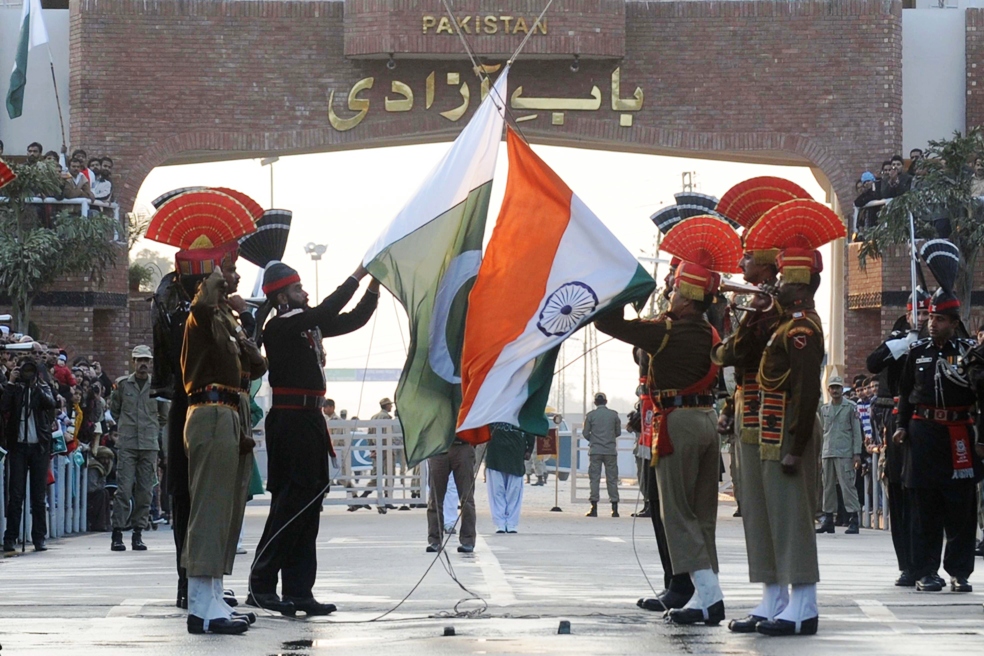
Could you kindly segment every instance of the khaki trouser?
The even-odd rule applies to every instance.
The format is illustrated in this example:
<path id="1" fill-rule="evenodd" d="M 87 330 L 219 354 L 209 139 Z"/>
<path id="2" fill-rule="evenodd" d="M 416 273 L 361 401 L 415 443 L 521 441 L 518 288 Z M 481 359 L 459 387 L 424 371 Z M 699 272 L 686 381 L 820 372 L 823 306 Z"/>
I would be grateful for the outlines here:
<path id="1" fill-rule="evenodd" d="M 763 582 L 784 585 L 818 583 L 819 577 L 814 517 L 816 511 L 815 494 L 819 449 L 823 437 L 818 418 L 814 425 L 813 435 L 803 454 L 797 472 L 791 475 L 783 472 L 779 461 L 766 460 L 761 462 L 763 487 L 769 526 L 775 560 L 776 580 Z M 789 453 L 791 439 L 788 435 L 784 437 L 781 453 L 783 457 Z"/>
<path id="2" fill-rule="evenodd" d="M 751 444 L 736 440 L 735 448 L 740 450 L 741 465 L 739 469 L 742 518 L 749 569 L 749 580 L 753 583 L 775 583 L 778 579 L 776 571 L 776 559 L 771 536 L 771 532 L 763 482 L 763 471 L 758 444 Z"/>
<path id="3" fill-rule="evenodd" d="M 604 465 L 608 498 L 610 503 L 619 503 L 618 485 L 619 479 L 617 455 L 590 455 L 589 459 L 590 501 L 596 503 L 600 500 L 600 484 L 601 470 Z"/>
<path id="4" fill-rule="evenodd" d="M 206 577 L 219 578 L 226 574 L 231 574 L 252 470 L 252 454 L 241 455 L 239 451 L 240 435 L 240 415 L 235 409 L 220 405 L 201 405 L 190 408 L 185 426 L 184 441 L 189 463 L 189 487 L 191 506 L 186 540 L 182 556 L 189 577 Z"/>
<path id="5" fill-rule="evenodd" d="M 718 480 L 720 468 L 720 444 L 716 426 L 716 414 L 713 409 L 682 408 L 674 411 L 668 417 L 668 429 L 673 448 L 673 454 L 660 457 L 656 465 L 656 477 L 660 500 L 660 511 L 665 529 L 674 574 L 690 573 L 708 568 L 718 572 L 718 562 L 715 537 L 718 500 Z"/>
<path id="6" fill-rule="evenodd" d="M 113 501 L 112 516 L 112 528 L 117 529 L 125 529 L 128 524 L 135 530 L 139 531 L 150 528 L 149 515 L 157 463 L 158 450 L 143 450 L 124 448 L 118 451 L 117 481 L 118 485 Z M 133 508 L 131 514 L 131 498 L 133 503 Z"/>
<path id="7" fill-rule="evenodd" d="M 855 483 L 856 474 L 852 458 L 832 457 L 822 458 L 823 498 L 822 509 L 824 513 L 836 513 L 838 508 L 837 497 L 837 484 L 841 487 L 845 508 L 848 513 L 860 512 L 861 508 Z"/>

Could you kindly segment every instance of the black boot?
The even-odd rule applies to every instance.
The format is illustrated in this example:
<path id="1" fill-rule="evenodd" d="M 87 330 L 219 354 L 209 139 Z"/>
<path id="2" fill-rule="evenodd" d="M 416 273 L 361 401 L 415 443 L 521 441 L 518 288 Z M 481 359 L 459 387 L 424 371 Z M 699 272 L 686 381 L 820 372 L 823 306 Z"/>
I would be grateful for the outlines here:
<path id="1" fill-rule="evenodd" d="M 131 546 L 134 551 L 146 551 L 147 547 L 142 540 L 142 535 L 141 531 L 135 529 L 132 534 Z"/>
<path id="2" fill-rule="evenodd" d="M 597 517 L 597 502 L 591 501 L 591 509 L 586 513 L 585 517 Z"/>
<path id="3" fill-rule="evenodd" d="M 123 541 L 122 534 L 122 530 L 114 528 L 112 532 L 112 536 L 111 551 L 126 551 L 126 547 Z"/>
<path id="4" fill-rule="evenodd" d="M 610 505 L 612 505 L 612 510 L 611 515 L 614 519 L 620 517 L 618 510 L 618 502 L 614 502 Z"/>
<path id="5" fill-rule="evenodd" d="M 335 604 L 317 602 L 313 597 L 304 599 L 284 596 L 283 602 L 292 604 L 297 611 L 301 611 L 310 617 L 327 615 L 337 610 Z"/>
<path id="6" fill-rule="evenodd" d="M 831 533 L 835 532 L 833 517 L 833 513 L 824 513 L 821 523 L 815 530 L 816 534 Z"/>
<path id="7" fill-rule="evenodd" d="M 848 527 L 844 534 L 859 534 L 859 520 L 858 513 L 850 513 Z"/>
<path id="8" fill-rule="evenodd" d="M 176 607 L 178 608 L 187 610 L 188 606 L 188 597 L 187 578 L 183 579 L 179 579 L 176 601 Z"/>
<path id="9" fill-rule="evenodd" d="M 547 477 L 548 476 L 545 475 L 538 477 L 540 486 L 545 486 L 547 481 Z"/>

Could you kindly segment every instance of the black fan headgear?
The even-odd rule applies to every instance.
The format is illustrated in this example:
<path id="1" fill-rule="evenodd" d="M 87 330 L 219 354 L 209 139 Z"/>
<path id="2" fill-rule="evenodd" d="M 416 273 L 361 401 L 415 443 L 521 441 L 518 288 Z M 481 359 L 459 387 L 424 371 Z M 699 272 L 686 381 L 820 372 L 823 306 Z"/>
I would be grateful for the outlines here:
<path id="1" fill-rule="evenodd" d="M 285 251 L 290 229 L 292 217 L 292 212 L 286 210 L 272 209 L 264 212 L 262 216 L 256 223 L 256 231 L 246 236 L 240 240 L 240 256 L 262 269 L 272 262 L 282 260 Z"/>
<path id="2" fill-rule="evenodd" d="M 939 288 L 930 301 L 929 312 L 935 314 L 942 314 L 958 318 L 960 317 L 960 303 L 954 293 L 954 287 L 960 264 L 960 257 L 959 250 L 952 242 L 942 239 L 934 239 L 926 242 L 920 250 L 920 255 L 939 284 Z"/>

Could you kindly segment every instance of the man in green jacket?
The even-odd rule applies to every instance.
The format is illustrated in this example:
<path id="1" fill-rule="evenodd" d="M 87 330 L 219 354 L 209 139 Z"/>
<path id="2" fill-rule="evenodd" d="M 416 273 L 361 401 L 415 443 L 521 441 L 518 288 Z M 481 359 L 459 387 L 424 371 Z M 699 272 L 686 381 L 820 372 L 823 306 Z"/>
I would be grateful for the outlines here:
<path id="1" fill-rule="evenodd" d="M 535 445 L 535 437 L 510 424 L 498 423 L 490 425 L 491 438 L 486 453 L 486 480 L 492 518 L 497 533 L 517 533 L 523 494 L 523 477 L 525 470 L 524 461 L 529 458 Z"/>
<path id="2" fill-rule="evenodd" d="M 113 529 L 111 547 L 112 551 L 126 551 L 121 534 L 128 524 L 133 528 L 131 544 L 134 551 L 142 551 L 148 549 L 142 541 L 142 530 L 150 526 L 149 514 L 161 437 L 167 418 L 167 404 L 151 395 L 150 373 L 154 354 L 149 346 L 139 345 L 132 350 L 133 374 L 118 379 L 110 399 L 109 410 L 118 427 L 118 460 L 117 477 L 118 487 L 113 500 L 112 517 Z M 131 498 L 133 506 L 131 514 Z"/>
<path id="3" fill-rule="evenodd" d="M 831 401 L 820 408 L 823 426 L 822 464 L 823 498 L 822 510 L 824 514 L 821 525 L 816 529 L 816 533 L 835 533 L 833 516 L 837 509 L 837 486 L 839 482 L 850 523 L 845 534 L 858 534 L 860 504 L 855 484 L 855 469 L 860 465 L 863 440 L 863 433 L 856 404 L 843 396 L 843 378 L 833 375 L 827 384 Z"/>

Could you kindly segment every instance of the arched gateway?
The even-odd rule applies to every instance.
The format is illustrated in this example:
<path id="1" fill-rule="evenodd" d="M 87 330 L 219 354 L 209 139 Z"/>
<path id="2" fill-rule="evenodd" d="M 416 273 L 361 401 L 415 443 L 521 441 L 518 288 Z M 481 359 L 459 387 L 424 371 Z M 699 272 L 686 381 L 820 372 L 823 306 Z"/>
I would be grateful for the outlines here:
<path id="1" fill-rule="evenodd" d="M 555 0 L 539 29 L 532 28 L 545 3 L 539 0 L 459 0 L 452 4 L 467 42 L 488 66 L 501 64 L 529 32 L 533 33 L 510 78 L 510 111 L 530 141 L 555 145 L 812 166 L 838 208 L 851 208 L 854 177 L 877 156 L 900 150 L 902 138 L 902 4 L 897 0 L 642 2 L 619 0 Z M 156 165 L 452 140 L 477 106 L 483 91 L 440 0 L 71 0 L 71 130 L 73 143 L 98 144 L 115 155 L 120 205 L 129 210 L 144 179 Z M 326 203 L 335 191 L 325 182 Z"/>

